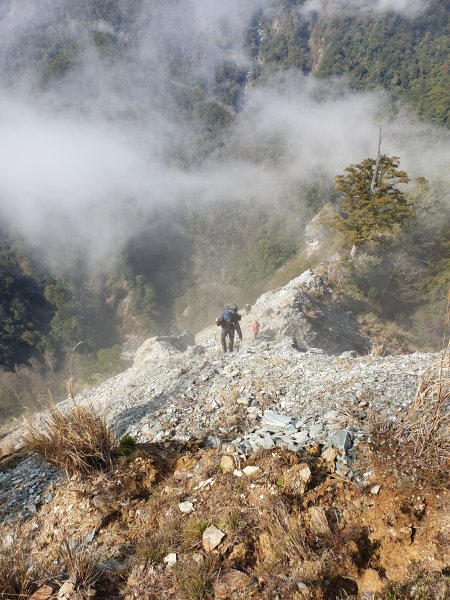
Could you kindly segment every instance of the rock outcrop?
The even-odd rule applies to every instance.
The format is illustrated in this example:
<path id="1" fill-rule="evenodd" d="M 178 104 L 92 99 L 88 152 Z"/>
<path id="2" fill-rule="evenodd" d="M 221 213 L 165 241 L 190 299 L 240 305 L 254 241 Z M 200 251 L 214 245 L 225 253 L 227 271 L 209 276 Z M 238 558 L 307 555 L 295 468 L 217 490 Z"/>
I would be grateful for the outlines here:
<path id="1" fill-rule="evenodd" d="M 352 314 L 344 310 L 333 298 L 332 291 L 321 277 L 309 269 L 280 289 L 263 294 L 253 306 L 249 315 L 243 315 L 241 327 L 247 336 L 251 335 L 251 325 L 256 319 L 260 324 L 260 340 L 281 340 L 287 336 L 291 337 L 293 346 L 302 352 L 312 348 L 318 348 L 328 354 L 339 354 L 345 351 L 355 351 L 361 354 L 369 353 L 371 346 L 370 339 L 361 334 L 356 321 Z M 196 336 L 196 342 L 209 347 L 217 342 L 217 328 L 210 327 Z"/>

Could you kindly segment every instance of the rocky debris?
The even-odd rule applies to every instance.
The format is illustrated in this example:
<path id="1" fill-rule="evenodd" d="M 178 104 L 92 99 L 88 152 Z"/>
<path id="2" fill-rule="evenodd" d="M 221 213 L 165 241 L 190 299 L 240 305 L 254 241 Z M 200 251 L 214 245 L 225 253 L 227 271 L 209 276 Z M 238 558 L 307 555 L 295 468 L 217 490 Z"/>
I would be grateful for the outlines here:
<path id="1" fill-rule="evenodd" d="M 151 564 L 134 567 L 128 581 L 133 591 L 124 597 L 135 599 L 147 597 L 140 587 L 154 583 L 154 589 L 172 589 L 177 573 L 192 562 L 200 569 L 219 561 L 220 567 L 211 582 L 216 598 L 251 597 L 254 585 L 263 586 L 254 563 L 255 557 L 268 565 L 278 564 L 276 537 L 301 524 L 301 544 L 315 540 L 312 556 L 286 561 L 283 585 L 288 581 L 297 586 L 292 598 L 313 598 L 319 581 L 331 579 L 324 572 L 335 559 L 340 579 L 352 582 L 344 592 L 359 588 L 376 593 L 381 580 L 379 573 L 397 570 L 397 559 L 411 547 L 410 564 L 420 554 L 423 560 L 440 561 L 438 554 L 430 555 L 441 523 L 437 523 L 427 545 L 418 547 L 417 539 L 424 540 L 432 509 L 443 512 L 438 498 L 395 491 L 389 496 L 387 483 L 358 456 L 366 438 L 364 426 L 371 411 L 384 411 L 392 421 L 399 418 L 414 396 L 419 375 L 437 357 L 426 354 L 384 357 L 356 356 L 366 342 L 350 316 L 341 312 L 325 282 L 309 270 L 284 288 L 264 295 L 242 319 L 244 339 L 235 353 L 222 356 L 213 341 L 218 329 L 209 328 L 195 338 L 190 334 L 149 339 L 138 349 L 132 368 L 75 398 L 78 405 L 88 404 L 104 414 L 118 436 L 128 435 L 161 451 L 187 452 L 157 478 L 158 466 L 146 452 L 117 463 L 113 474 L 97 476 L 88 482 L 62 481 L 59 472 L 31 456 L 0 472 L 0 517 L 12 533 L 17 521 L 31 534 L 33 549 L 49 550 L 62 533 L 102 553 L 110 570 L 129 568 L 126 562 L 138 541 L 160 542 Z M 373 571 L 361 568 L 360 555 L 376 545 L 378 551 L 370 557 Z M 61 600 L 73 597 L 73 583 L 65 582 L 57 594 Z M 261 336 L 250 340 L 250 325 L 255 317 L 262 323 Z M 9 445 L 20 445 L 20 429 L 6 440 Z M 279 520 L 265 521 L 271 510 L 283 509 Z M 168 526 L 175 529 L 169 543 L 163 544 Z M 201 530 L 202 518 L 217 524 Z M 58 405 L 64 410 L 73 404 L 67 401 Z M 399 504 L 398 495 L 403 495 L 405 506 Z M 286 497 L 296 500 L 286 504 Z"/>
<path id="2" fill-rule="evenodd" d="M 329 240 L 333 238 L 331 234 L 333 222 L 335 218 L 335 213 L 333 207 L 328 204 L 323 207 L 305 227 L 304 235 L 306 256 L 309 258 L 316 256 L 320 257 Z"/>
<path id="3" fill-rule="evenodd" d="M 59 487 L 52 505 L 47 505 L 22 528 L 30 533 L 30 550 L 35 554 L 47 554 L 63 532 L 71 544 L 80 539 L 101 557 L 116 586 L 125 581 L 117 572 L 128 573 L 130 564 L 134 564 L 126 590 L 114 588 L 115 593 L 107 596 L 135 600 L 151 597 L 149 590 L 156 590 L 160 597 L 176 597 L 179 590 L 198 583 L 197 574 L 221 598 L 286 597 L 286 584 L 291 598 L 325 597 L 330 580 L 337 581 L 335 595 L 339 593 L 341 583 L 351 580 L 353 589 L 368 591 L 378 584 L 386 585 L 385 569 L 394 580 L 400 560 L 428 565 L 431 556 L 436 568 L 443 568 L 440 532 L 446 531 L 445 518 L 446 500 L 444 490 L 436 497 L 435 490 L 412 494 L 410 489 L 401 489 L 386 481 L 376 467 L 367 474 L 365 485 L 355 485 L 335 477 L 332 462 L 326 460 L 318 444 L 296 454 L 276 446 L 245 459 L 229 452 L 230 448 L 206 449 L 197 444 L 181 451 L 163 478 L 152 477 L 153 485 L 148 496 L 114 493 L 108 486 L 129 491 L 133 476 L 140 480 L 143 447 L 135 458 L 129 456 L 108 478 L 103 475 L 85 482 L 65 481 Z M 114 519 L 104 521 L 92 505 L 92 497 L 106 494 L 113 500 Z M 221 456 L 230 456 L 242 469 L 242 477 L 237 479 L 221 471 Z M 97 596 L 102 597 L 110 590 L 104 580 L 96 582 Z M 383 479 L 383 495 L 370 495 L 371 487 Z M 180 514 L 180 505 L 189 502 L 196 508 L 192 514 Z M 64 598 L 75 600 L 69 585 L 63 584 Z M 274 565 L 278 566 L 276 576 L 259 577 Z M 330 446 L 336 460 L 349 458 Z M 362 552 L 371 552 L 370 562 L 361 563 Z M 362 443 L 361 453 L 364 465 L 369 448 Z M 252 477 L 243 475 L 248 466 L 257 469 Z M 204 522 L 216 523 L 203 531 Z M 189 473 L 190 477 L 179 478 L 180 473 Z"/>
<path id="4" fill-rule="evenodd" d="M 336 433 L 331 440 L 333 445 L 336 449 L 344 454 L 351 448 L 352 444 L 352 439 L 349 432 L 346 430 L 341 430 Z"/>
<path id="5" fill-rule="evenodd" d="M 270 410 L 264 411 L 264 414 L 261 423 L 261 427 L 269 432 L 274 433 L 280 431 L 286 432 L 287 428 L 291 423 L 291 418 L 287 416 L 280 415 Z"/>
<path id="6" fill-rule="evenodd" d="M 142 368 L 147 364 L 149 357 L 163 359 L 177 353 L 186 351 L 189 346 L 195 346 L 195 337 L 191 332 L 187 330 L 180 335 L 176 336 L 159 336 L 146 340 L 138 349 L 135 355 L 133 366 L 136 369 Z"/>
<path id="7" fill-rule="evenodd" d="M 392 420 L 399 418 L 414 396 L 419 375 L 437 356 L 426 354 L 384 357 L 362 357 L 347 359 L 319 354 L 303 353 L 276 341 L 253 347 L 251 342 L 237 353 L 222 357 L 211 349 L 205 355 L 174 351 L 163 365 L 150 353 L 146 368 L 132 368 L 75 399 L 79 404 L 87 403 L 104 412 L 118 436 L 130 435 L 138 442 L 183 442 L 205 438 L 204 446 L 216 449 L 231 441 L 240 456 L 261 450 L 280 446 L 296 452 L 319 443 L 325 449 L 332 446 L 332 438 L 338 431 L 346 431 L 352 442 L 351 448 L 346 450 L 349 464 L 336 463 L 339 476 L 352 475 L 351 462 L 363 435 L 359 427 L 366 422 L 368 411 L 386 411 Z M 54 469 L 34 458 L 29 458 L 18 466 L 0 473 L 0 516 L 8 521 L 28 519 L 52 492 L 51 486 L 63 476 Z M 20 429 L 9 438 L 9 442 L 20 446 Z M 237 373 L 231 380 L 226 374 L 231 370 Z M 63 408 L 72 404 L 68 401 L 59 405 Z M 271 430 L 264 429 L 267 421 Z"/>
<path id="8" fill-rule="evenodd" d="M 348 466 L 353 462 L 354 457 L 348 454 L 353 445 L 352 437 L 357 440 L 362 438 L 363 434 L 353 427 L 352 435 L 346 430 L 340 430 L 335 433 L 333 427 L 335 423 L 336 413 L 331 410 L 323 419 L 330 419 L 330 426 L 313 426 L 308 429 L 304 428 L 305 424 L 303 419 L 279 414 L 269 411 L 265 411 L 261 420 L 261 426 L 243 436 L 234 439 L 231 444 L 236 450 L 238 454 L 245 456 L 261 449 L 269 449 L 275 446 L 281 447 L 294 452 L 300 452 L 319 443 L 323 446 L 322 455 L 325 461 L 332 463 L 338 460 L 336 471 L 339 475 L 351 478 L 355 475 Z M 363 474 L 358 474 L 360 480 Z"/>
<path id="9" fill-rule="evenodd" d="M 15 468 L 0 472 L 0 522 L 7 523 L 17 520 L 25 520 L 37 513 L 43 504 L 52 502 L 54 495 L 54 489 L 58 482 L 63 479 L 63 475 L 51 466 L 36 457 L 23 458 Z"/>
<path id="10" fill-rule="evenodd" d="M 251 325 L 256 319 L 260 324 L 259 342 L 284 340 L 286 346 L 302 351 L 317 350 L 332 354 L 338 354 L 348 351 L 356 351 L 358 355 L 367 353 L 371 347 L 370 339 L 361 334 L 355 318 L 341 307 L 333 298 L 332 291 L 321 276 L 309 269 L 280 289 L 263 294 L 252 307 L 251 314 L 242 316 L 241 327 L 245 333 L 251 331 Z M 214 346 L 218 329 L 211 326 L 196 336 L 196 343 L 208 347 Z"/>

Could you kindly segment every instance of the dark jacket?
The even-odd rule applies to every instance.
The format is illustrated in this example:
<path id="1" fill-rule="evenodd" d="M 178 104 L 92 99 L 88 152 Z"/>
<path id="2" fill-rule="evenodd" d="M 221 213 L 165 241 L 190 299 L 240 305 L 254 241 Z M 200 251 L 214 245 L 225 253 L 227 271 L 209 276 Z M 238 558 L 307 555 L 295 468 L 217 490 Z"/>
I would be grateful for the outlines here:
<path id="1" fill-rule="evenodd" d="M 237 312 L 231 311 L 225 311 L 227 312 L 231 312 L 231 319 L 225 320 L 222 316 L 218 323 L 222 328 L 224 330 L 228 332 L 231 330 L 232 332 L 236 331 L 238 335 L 239 339 L 242 339 L 242 334 L 239 322 L 241 320 L 241 316 Z"/>

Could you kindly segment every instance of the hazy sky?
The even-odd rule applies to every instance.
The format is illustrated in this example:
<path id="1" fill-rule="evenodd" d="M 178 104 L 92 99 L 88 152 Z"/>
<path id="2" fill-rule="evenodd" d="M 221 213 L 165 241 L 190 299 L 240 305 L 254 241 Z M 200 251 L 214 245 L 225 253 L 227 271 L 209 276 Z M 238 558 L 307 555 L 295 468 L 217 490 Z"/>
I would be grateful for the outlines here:
<path id="1" fill-rule="evenodd" d="M 220 155 L 214 155 L 196 167 L 184 168 L 167 159 L 167 149 L 181 143 L 189 133 L 190 124 L 169 120 L 165 108 L 173 102 L 160 68 L 161 57 L 175 41 L 185 56 L 196 57 L 199 78 L 210 79 L 216 66 L 230 57 L 246 68 L 250 64 L 241 44 L 243 32 L 260 1 L 234 0 L 220 3 L 213 0 L 170 0 L 166 3 L 147 0 L 134 30 L 135 38 L 126 42 L 127 52 L 121 59 L 104 63 L 89 43 L 68 75 L 45 91 L 36 82 L 35 74 L 26 69 L 26 53 L 20 69 L 7 77 L 7 61 L 2 63 L 4 85 L 0 84 L 0 215 L 34 243 L 58 249 L 69 240 L 80 245 L 91 256 L 102 260 L 144 227 L 155 210 L 190 198 L 206 202 L 229 198 L 274 201 L 287 194 L 295 182 L 307 180 L 311 173 L 321 170 L 333 177 L 349 164 L 376 153 L 378 131 L 376 125 L 384 97 L 380 94 L 336 94 L 343 82 L 313 80 L 294 74 L 280 75 L 255 88 L 249 86 L 244 110 L 237 115 Z M 448 146 L 429 126 L 419 125 L 406 113 L 385 124 L 384 152 L 401 156 L 403 166 L 413 175 L 432 176 L 448 164 Z M 0 50 L 7 58 L 18 39 L 39 58 L 39 48 L 32 45 L 32 33 L 37 24 L 44 28 L 58 23 L 60 3 L 47 0 L 23 2 L 0 2 Z M 63 28 L 55 30 L 66 39 L 87 35 L 70 12 Z M 261 161 L 259 148 L 276 140 L 279 152 L 276 160 Z M 402 10 L 407 2 L 379 0 L 376 7 Z M 92 25 L 98 31 L 110 31 L 110 26 L 99 20 Z M 367 2 L 349 0 L 346 5 L 366 6 Z M 128 35 L 116 27 L 112 32 L 118 37 Z M 129 14 L 128 0 L 123 1 L 124 14 Z"/>

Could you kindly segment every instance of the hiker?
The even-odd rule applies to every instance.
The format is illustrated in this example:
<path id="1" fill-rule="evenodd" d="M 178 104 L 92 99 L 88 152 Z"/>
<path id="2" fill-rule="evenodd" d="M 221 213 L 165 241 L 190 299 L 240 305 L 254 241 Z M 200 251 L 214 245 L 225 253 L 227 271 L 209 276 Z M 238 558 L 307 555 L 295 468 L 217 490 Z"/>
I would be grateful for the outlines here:
<path id="1" fill-rule="evenodd" d="M 233 351 L 235 330 L 236 331 L 240 340 L 242 340 L 242 334 L 239 322 L 242 316 L 238 314 L 238 309 L 237 305 L 233 304 L 227 306 L 226 309 L 222 315 L 216 319 L 216 324 L 222 328 L 221 335 L 221 341 L 222 349 L 224 353 Z M 228 338 L 228 349 L 227 346 L 227 336 Z"/>
<path id="2" fill-rule="evenodd" d="M 244 308 L 247 315 L 251 312 L 251 305 L 247 303 L 248 304 L 245 304 Z"/>
<path id="3" fill-rule="evenodd" d="M 256 320 L 252 325 L 253 338 L 256 339 L 259 333 L 260 324 L 258 320 Z"/>

